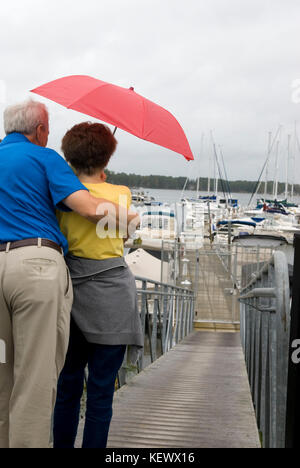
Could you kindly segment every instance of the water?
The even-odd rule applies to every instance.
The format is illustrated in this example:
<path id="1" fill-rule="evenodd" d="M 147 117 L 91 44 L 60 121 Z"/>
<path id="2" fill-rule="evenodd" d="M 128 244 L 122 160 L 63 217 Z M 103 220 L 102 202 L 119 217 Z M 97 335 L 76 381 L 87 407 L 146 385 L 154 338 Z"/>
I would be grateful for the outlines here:
<path id="1" fill-rule="evenodd" d="M 160 201 L 164 203 L 175 203 L 181 200 L 182 192 L 183 191 L 179 190 L 155 189 L 142 189 L 147 195 L 154 197 L 156 201 Z M 239 204 L 242 208 L 248 206 L 250 199 L 252 194 L 248 193 L 232 193 L 232 199 L 239 199 Z M 196 198 L 196 191 L 187 190 L 184 192 L 184 196 L 190 198 Z M 295 196 L 294 199 L 295 202 L 300 204 L 300 196 Z M 251 204 L 252 206 L 256 205 L 256 199 L 260 197 L 258 196 L 253 199 Z M 199 195 L 207 195 L 207 192 L 199 192 Z M 272 195 L 268 195 L 267 197 L 273 199 Z M 279 196 L 278 199 L 284 198 L 284 196 Z M 221 199 L 223 195 L 219 193 Z"/>

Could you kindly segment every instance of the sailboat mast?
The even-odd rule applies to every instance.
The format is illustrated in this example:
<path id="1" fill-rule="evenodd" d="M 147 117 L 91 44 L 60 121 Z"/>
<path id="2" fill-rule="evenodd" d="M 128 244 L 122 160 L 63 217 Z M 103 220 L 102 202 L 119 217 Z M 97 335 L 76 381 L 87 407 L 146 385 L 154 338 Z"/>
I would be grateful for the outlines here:
<path id="1" fill-rule="evenodd" d="M 264 200 L 266 200 L 268 191 L 268 182 L 269 164 L 269 160 L 267 161 L 266 170 L 265 186 L 264 195 Z M 272 141 L 272 132 L 269 132 L 268 149 L 268 154 L 270 154 L 271 147 Z"/>
<path id="2" fill-rule="evenodd" d="M 199 193 L 199 175 L 197 178 L 196 193 L 196 198 L 198 201 Z"/>
<path id="3" fill-rule="evenodd" d="M 216 157 L 216 153 L 215 144 L 212 131 L 210 131 L 211 139 L 212 150 L 213 166 L 214 187 L 214 194 L 217 198 L 218 190 L 218 174 Z"/>
<path id="4" fill-rule="evenodd" d="M 278 194 L 278 169 L 279 151 L 279 147 L 280 141 L 278 140 L 276 144 L 276 150 L 275 167 L 275 173 L 274 182 L 275 180 L 274 188 L 273 197 L 274 195 L 274 200 L 277 200 Z"/>
<path id="5" fill-rule="evenodd" d="M 291 136 L 289 133 L 288 138 L 287 156 L 286 169 L 286 176 L 285 193 L 285 198 L 287 201 L 288 197 L 288 193 L 289 177 L 289 172 L 290 154 L 290 148 Z"/>
<path id="6" fill-rule="evenodd" d="M 219 151 L 221 158 L 223 166 L 224 174 L 225 178 L 226 188 L 228 203 L 232 198 L 232 196 L 230 186 L 226 169 L 223 152 L 221 146 L 219 146 Z"/>
<path id="7" fill-rule="evenodd" d="M 197 180 L 196 193 L 196 198 L 198 201 L 199 196 L 199 192 L 200 172 L 200 168 L 199 168 Z M 201 155 L 199 160 L 202 160 L 203 154 L 204 139 L 204 135 L 203 132 L 201 136 L 201 140 L 200 155 Z"/>
<path id="8" fill-rule="evenodd" d="M 214 182 L 215 180 L 214 189 L 214 195 L 217 196 L 218 190 L 218 176 L 217 165 L 215 156 L 215 152 L 214 141 L 213 143 L 213 148 L 214 154 L 213 158 L 214 176 Z"/>
<path id="9" fill-rule="evenodd" d="M 274 137 L 271 145 L 269 150 L 268 151 L 267 158 L 263 166 L 262 170 L 260 174 L 257 182 L 255 186 L 249 201 L 248 204 L 250 207 L 253 197 L 256 196 L 259 191 L 259 189 L 261 185 L 261 179 L 264 173 L 266 166 L 267 163 L 269 159 L 275 142 L 278 136 L 281 132 L 281 127 L 280 125 Z"/>
<path id="10" fill-rule="evenodd" d="M 292 175 L 291 198 L 292 203 L 294 200 L 294 191 L 295 179 L 296 161 L 297 143 L 297 123 L 295 120 L 294 131 L 294 139 L 293 158 L 293 164 Z"/>
<path id="11" fill-rule="evenodd" d="M 208 176 L 208 186 L 207 188 L 208 196 L 210 196 L 210 191 L 211 181 L 210 174 L 211 176 L 212 163 L 211 165 L 212 159 L 212 154 L 213 153 L 209 154 L 209 159 Z"/>
<path id="12" fill-rule="evenodd" d="M 213 146 L 214 150 L 214 154 L 216 163 L 216 167 L 218 172 L 218 174 L 221 184 L 224 197 L 226 200 L 226 190 L 224 186 L 224 177 L 219 163 L 218 156 L 218 155 L 215 142 L 213 136 L 212 137 Z"/>

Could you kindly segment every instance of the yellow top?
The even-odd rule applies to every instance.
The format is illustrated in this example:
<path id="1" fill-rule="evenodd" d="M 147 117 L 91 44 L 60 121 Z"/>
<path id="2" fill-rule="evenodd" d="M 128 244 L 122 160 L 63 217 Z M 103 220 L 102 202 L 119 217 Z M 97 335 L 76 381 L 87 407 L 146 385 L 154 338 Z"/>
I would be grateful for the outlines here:
<path id="1" fill-rule="evenodd" d="M 58 221 L 62 232 L 67 239 L 69 244 L 69 252 L 73 255 L 80 257 L 101 260 L 109 258 L 122 257 L 124 253 L 124 242 L 122 238 L 118 237 L 118 231 L 114 232 L 114 228 L 111 232 L 107 230 L 104 234 L 105 238 L 100 238 L 98 234 L 103 237 L 103 230 L 100 224 L 97 226 L 74 212 L 57 212 Z M 114 185 L 104 182 L 102 183 L 84 183 L 92 196 L 99 198 L 103 198 L 124 207 L 130 208 L 131 202 L 131 193 L 129 187 Z"/>

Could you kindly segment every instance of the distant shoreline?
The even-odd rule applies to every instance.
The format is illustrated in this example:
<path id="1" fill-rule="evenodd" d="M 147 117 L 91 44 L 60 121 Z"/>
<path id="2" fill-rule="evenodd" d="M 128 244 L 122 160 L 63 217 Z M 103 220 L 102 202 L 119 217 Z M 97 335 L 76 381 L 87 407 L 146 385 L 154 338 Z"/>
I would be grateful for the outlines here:
<path id="1" fill-rule="evenodd" d="M 125 185 L 131 187 L 141 187 L 144 189 L 182 190 L 186 182 L 186 177 L 177 177 L 157 175 L 152 175 L 144 176 L 135 174 L 117 173 L 110 171 L 106 171 L 107 175 L 107 181 L 114 184 L 121 185 Z M 244 181 L 239 180 L 235 181 L 229 181 L 230 193 L 253 193 L 257 185 L 257 181 Z M 208 186 L 208 178 L 199 178 L 199 191 L 203 192 L 207 192 Z M 197 191 L 197 179 L 187 181 L 186 190 Z M 226 181 L 219 180 L 218 189 L 219 193 L 228 192 L 228 187 Z M 278 197 L 284 197 L 285 189 L 285 183 L 281 182 L 278 185 Z M 267 193 L 272 193 L 273 182 L 269 181 L 267 185 Z M 300 185 L 294 185 L 294 195 L 300 195 Z M 265 191 L 265 182 L 262 182 L 258 193 L 262 195 Z M 214 183 L 211 179 L 210 192 L 213 192 Z M 289 193 L 291 190 L 291 186 L 289 183 Z"/>

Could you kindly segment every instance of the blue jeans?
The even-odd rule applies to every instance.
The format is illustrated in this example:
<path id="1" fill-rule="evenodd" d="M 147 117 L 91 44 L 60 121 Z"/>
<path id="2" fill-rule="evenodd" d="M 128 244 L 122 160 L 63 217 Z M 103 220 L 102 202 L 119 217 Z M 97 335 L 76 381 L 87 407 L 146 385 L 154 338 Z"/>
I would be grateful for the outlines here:
<path id="1" fill-rule="evenodd" d="M 106 448 L 109 429 L 112 416 L 112 406 L 116 377 L 124 358 L 126 345 L 103 345 L 89 343 L 76 325 L 72 319 L 69 347 L 64 368 L 59 378 L 57 398 L 54 414 L 54 448 L 74 448 L 78 428 L 80 413 L 80 403 L 84 386 L 84 370 L 88 364 L 89 374 L 87 386 L 87 406 L 82 448 Z"/>

